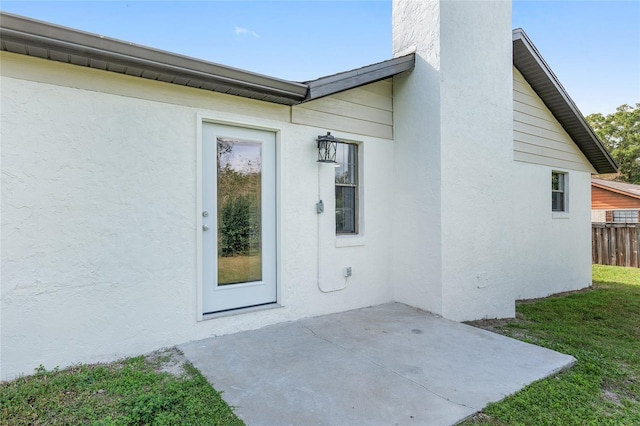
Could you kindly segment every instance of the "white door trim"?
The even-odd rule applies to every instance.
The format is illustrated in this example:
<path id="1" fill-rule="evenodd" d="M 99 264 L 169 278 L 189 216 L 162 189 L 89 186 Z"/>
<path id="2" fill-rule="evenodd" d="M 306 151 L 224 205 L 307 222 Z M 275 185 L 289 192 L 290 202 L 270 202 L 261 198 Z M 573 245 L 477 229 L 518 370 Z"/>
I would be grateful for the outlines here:
<path id="1" fill-rule="evenodd" d="M 276 225 L 277 229 L 276 236 L 276 292 L 277 296 L 276 305 L 282 306 L 282 291 L 281 281 L 283 265 L 283 260 L 281 254 L 283 250 L 283 241 L 280 230 L 282 229 L 282 208 L 284 201 L 283 180 L 282 176 L 284 168 L 284 158 L 282 146 L 282 128 L 277 123 L 265 120 L 247 120 L 246 117 L 222 113 L 214 115 L 203 113 L 196 113 L 196 195 L 196 208 L 195 212 L 196 220 L 196 273 L 197 277 L 196 290 L 196 321 L 202 321 L 211 318 L 260 310 L 261 308 L 249 308 L 214 314 L 203 314 L 203 293 L 204 289 L 203 274 L 203 235 L 202 231 L 203 219 L 202 215 L 203 207 L 203 154 L 202 150 L 203 136 L 203 124 L 208 123 L 275 132 L 276 154 Z M 261 309 L 269 309 L 272 305 Z"/>

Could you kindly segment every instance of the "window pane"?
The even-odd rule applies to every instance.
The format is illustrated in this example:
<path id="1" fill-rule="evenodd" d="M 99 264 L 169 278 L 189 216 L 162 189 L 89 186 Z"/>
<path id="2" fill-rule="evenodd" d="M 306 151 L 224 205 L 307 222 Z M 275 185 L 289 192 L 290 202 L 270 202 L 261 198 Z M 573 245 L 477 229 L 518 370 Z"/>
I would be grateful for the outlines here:
<path id="1" fill-rule="evenodd" d="M 564 193 L 562 192 L 552 192 L 552 211 L 564 211 Z"/>
<path id="2" fill-rule="evenodd" d="M 562 173 L 552 173 L 552 190 L 564 190 L 564 174 Z"/>
<path id="3" fill-rule="evenodd" d="M 336 233 L 342 234 L 347 233 L 356 233 L 356 187 L 350 187 L 336 186 L 335 190 L 336 196 Z"/>
<path id="4" fill-rule="evenodd" d="M 358 206 L 357 202 L 358 186 L 358 145 L 350 143 L 338 143 L 337 147 L 335 175 L 336 215 L 336 234 L 356 234 L 358 231 L 357 218 L 358 220 Z"/>
<path id="5" fill-rule="evenodd" d="M 338 143 L 336 156 L 335 181 L 336 183 L 347 184 L 356 184 L 357 176 L 357 170 L 356 166 L 357 156 L 357 146 L 354 144 Z"/>
<path id="6" fill-rule="evenodd" d="M 613 222 L 624 223 L 638 223 L 638 210 L 628 210 L 626 211 L 613 211 Z"/>
<path id="7" fill-rule="evenodd" d="M 557 212 L 566 212 L 566 174 L 558 172 L 552 172 L 552 211 Z"/>
<path id="8" fill-rule="evenodd" d="M 219 137 L 217 141 L 217 181 L 218 257 L 218 286 L 257 281 L 262 280 L 261 231 L 261 180 L 262 147 L 259 142 L 239 140 Z"/>

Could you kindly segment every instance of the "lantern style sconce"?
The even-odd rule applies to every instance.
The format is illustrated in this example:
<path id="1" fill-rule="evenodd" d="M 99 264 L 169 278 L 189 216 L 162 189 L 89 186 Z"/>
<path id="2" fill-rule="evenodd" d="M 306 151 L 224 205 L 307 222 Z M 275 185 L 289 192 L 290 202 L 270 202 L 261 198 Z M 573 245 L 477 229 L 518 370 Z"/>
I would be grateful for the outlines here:
<path id="1" fill-rule="evenodd" d="M 336 163 L 336 158 L 337 146 L 338 140 L 327 131 L 327 134 L 318 136 L 317 140 L 318 154 L 318 158 L 317 162 L 324 163 Z"/>

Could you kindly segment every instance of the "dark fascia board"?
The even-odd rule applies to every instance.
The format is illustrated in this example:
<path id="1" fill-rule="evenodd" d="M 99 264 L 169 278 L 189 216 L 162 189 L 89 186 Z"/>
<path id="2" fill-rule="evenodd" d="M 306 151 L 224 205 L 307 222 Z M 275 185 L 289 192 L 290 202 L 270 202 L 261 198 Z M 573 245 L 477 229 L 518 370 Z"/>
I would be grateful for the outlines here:
<path id="1" fill-rule="evenodd" d="M 614 160 L 584 118 L 575 104 L 550 68 L 526 34 L 522 29 L 514 29 L 513 34 L 513 64 L 522 74 L 527 81 L 593 166 L 599 174 L 618 172 L 618 167 Z"/>
<path id="2" fill-rule="evenodd" d="M 232 93 L 255 99 L 262 99 L 272 102 L 291 105 L 303 101 L 307 96 L 308 86 L 302 83 L 292 82 L 188 57 L 68 28 L 7 13 L 0 11 L 0 39 L 3 50 L 71 63 L 76 59 L 87 61 L 90 67 L 95 63 L 95 68 L 104 69 L 112 65 L 116 72 L 126 73 L 126 67 L 136 70 L 135 74 L 146 78 L 159 79 L 177 84 L 193 86 L 225 93 Z"/>
<path id="3" fill-rule="evenodd" d="M 383 80 L 398 74 L 402 72 L 412 70 L 415 66 L 415 54 L 413 53 L 407 55 L 352 70 L 331 75 L 307 82 L 309 89 L 308 95 L 305 101 L 309 101 Z"/>

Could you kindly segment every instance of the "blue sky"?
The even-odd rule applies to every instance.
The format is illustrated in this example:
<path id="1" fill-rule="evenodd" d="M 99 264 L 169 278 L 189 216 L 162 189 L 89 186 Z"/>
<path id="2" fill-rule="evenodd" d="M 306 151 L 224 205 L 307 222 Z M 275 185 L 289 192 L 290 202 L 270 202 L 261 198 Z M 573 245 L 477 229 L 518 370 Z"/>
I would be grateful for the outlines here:
<path id="1" fill-rule="evenodd" d="M 391 0 L 361 1 L 197 1 L 4 1 L 0 2 L 1 10 L 78 29 L 289 80 L 303 81 L 385 60 L 391 58 Z M 513 28 L 521 27 L 525 30 L 583 113 L 588 114 L 595 112 L 610 113 L 623 103 L 633 104 L 640 101 L 640 0 L 616 1 L 517 1 L 513 2 Z"/>

